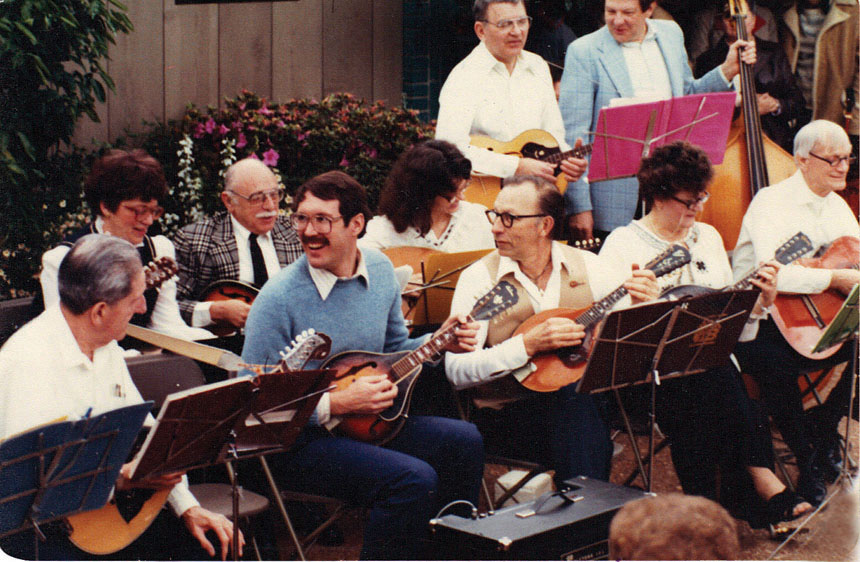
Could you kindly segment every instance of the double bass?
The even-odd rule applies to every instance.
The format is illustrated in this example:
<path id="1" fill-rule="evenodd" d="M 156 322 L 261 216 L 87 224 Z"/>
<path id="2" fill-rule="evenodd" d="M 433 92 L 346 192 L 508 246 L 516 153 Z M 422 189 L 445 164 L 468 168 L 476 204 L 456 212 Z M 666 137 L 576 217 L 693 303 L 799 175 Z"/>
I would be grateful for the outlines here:
<path id="1" fill-rule="evenodd" d="M 734 249 L 740 232 L 743 217 L 752 199 L 761 188 L 790 177 L 796 170 L 793 157 L 762 132 L 755 87 L 754 67 L 739 60 L 742 101 L 742 115 L 734 121 L 730 130 L 723 162 L 713 167 L 714 175 L 708 188 L 712 196 L 704 208 L 699 220 L 715 227 L 721 235 L 727 252 Z M 737 29 L 738 39 L 749 40 L 745 22 L 749 9 L 745 0 L 729 0 L 729 8 Z"/>

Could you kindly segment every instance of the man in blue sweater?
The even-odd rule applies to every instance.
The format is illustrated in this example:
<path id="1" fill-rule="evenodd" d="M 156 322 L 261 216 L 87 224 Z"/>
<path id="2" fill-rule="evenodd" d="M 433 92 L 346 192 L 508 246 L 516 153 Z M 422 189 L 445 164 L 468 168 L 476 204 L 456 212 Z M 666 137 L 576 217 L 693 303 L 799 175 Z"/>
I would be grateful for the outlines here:
<path id="1" fill-rule="evenodd" d="M 398 434 L 384 448 L 331 434 L 326 430 L 336 425 L 338 415 L 379 413 L 392 404 L 398 390 L 385 375 L 369 375 L 361 378 L 346 388 L 325 394 L 294 448 L 282 460 L 280 474 L 295 489 L 337 497 L 370 508 L 361 555 L 361 559 L 411 559 L 424 557 L 429 519 L 448 502 L 462 499 L 477 503 L 483 471 L 483 446 L 480 434 L 472 424 L 452 419 L 410 415 Z M 400 289 L 389 260 L 376 250 L 358 249 L 357 242 L 370 216 L 363 187 L 343 172 L 329 172 L 311 179 L 300 187 L 293 204 L 292 221 L 306 254 L 268 281 L 256 299 L 247 318 L 243 359 L 254 364 L 275 364 L 280 351 L 301 332 L 311 328 L 332 338 L 332 354 L 350 350 L 389 352 L 416 349 L 425 339 L 409 339 L 400 308 Z M 453 317 L 448 319 L 441 330 L 460 322 L 448 351 L 473 351 L 476 340 L 478 324 Z"/>

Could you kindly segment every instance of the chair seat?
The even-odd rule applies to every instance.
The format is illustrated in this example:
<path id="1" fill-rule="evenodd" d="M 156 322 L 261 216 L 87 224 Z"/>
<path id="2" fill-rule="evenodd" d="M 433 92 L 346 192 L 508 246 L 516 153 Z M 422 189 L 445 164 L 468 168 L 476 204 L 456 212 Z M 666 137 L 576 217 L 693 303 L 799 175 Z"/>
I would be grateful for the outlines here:
<path id="1" fill-rule="evenodd" d="M 204 508 L 216 513 L 220 513 L 232 519 L 233 512 L 232 501 L 232 487 L 228 484 L 212 483 L 190 485 L 190 490 Z M 239 486 L 239 518 L 245 518 L 258 514 L 268 509 L 269 501 L 266 497 L 243 488 Z"/>

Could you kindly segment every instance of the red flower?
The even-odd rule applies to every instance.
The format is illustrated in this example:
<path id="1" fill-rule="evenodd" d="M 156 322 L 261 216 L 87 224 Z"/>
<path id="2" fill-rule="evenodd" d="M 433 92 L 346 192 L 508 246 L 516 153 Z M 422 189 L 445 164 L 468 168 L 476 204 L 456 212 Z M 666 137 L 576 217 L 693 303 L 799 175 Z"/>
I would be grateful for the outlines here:
<path id="1" fill-rule="evenodd" d="M 271 167 L 277 166 L 278 160 L 279 160 L 279 156 L 278 152 L 271 148 L 263 153 L 263 163 Z"/>

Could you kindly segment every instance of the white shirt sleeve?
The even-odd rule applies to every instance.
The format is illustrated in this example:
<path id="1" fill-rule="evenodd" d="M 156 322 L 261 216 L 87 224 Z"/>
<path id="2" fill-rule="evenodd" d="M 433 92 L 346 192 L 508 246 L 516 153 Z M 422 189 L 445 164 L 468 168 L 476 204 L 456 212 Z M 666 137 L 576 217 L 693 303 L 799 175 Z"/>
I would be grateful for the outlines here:
<path id="1" fill-rule="evenodd" d="M 44 253 L 42 257 L 42 271 L 40 275 L 40 282 L 46 309 L 59 303 L 58 280 L 58 269 L 64 257 L 70 250 L 69 246 L 60 245 Z"/>
<path id="2" fill-rule="evenodd" d="M 185 323 L 180 314 L 176 296 L 177 289 L 175 279 L 171 278 L 162 284 L 152 314 L 149 328 L 178 337 L 194 340 L 214 338 L 213 334 L 205 329 L 190 327 Z M 170 240 L 161 235 L 152 238 L 155 247 L 156 257 L 166 256 L 175 259 L 175 248 Z"/>

